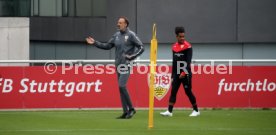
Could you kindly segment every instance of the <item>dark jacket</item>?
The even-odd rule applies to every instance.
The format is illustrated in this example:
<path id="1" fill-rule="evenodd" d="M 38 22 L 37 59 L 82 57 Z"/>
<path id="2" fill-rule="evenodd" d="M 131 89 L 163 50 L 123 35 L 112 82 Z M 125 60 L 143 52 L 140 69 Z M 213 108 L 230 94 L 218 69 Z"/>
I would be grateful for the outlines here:
<path id="1" fill-rule="evenodd" d="M 184 74 L 188 74 L 192 75 L 191 69 L 192 51 L 192 47 L 190 43 L 186 41 L 182 44 L 177 43 L 173 44 L 172 48 L 173 54 L 173 59 L 172 74 L 172 78 L 176 77 L 178 78 L 181 73 L 184 72 Z"/>

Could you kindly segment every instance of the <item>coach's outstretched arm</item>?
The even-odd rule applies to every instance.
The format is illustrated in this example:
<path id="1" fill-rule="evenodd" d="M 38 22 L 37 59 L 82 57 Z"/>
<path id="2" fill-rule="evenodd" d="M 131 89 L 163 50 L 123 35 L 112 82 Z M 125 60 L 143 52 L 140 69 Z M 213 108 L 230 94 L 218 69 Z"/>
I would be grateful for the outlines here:
<path id="1" fill-rule="evenodd" d="M 102 43 L 98 41 L 97 41 L 93 38 L 89 36 L 89 37 L 86 38 L 86 42 L 91 45 L 95 45 L 97 47 L 101 49 L 108 50 L 114 47 L 114 36 L 112 36 L 112 38 L 106 43 Z"/>

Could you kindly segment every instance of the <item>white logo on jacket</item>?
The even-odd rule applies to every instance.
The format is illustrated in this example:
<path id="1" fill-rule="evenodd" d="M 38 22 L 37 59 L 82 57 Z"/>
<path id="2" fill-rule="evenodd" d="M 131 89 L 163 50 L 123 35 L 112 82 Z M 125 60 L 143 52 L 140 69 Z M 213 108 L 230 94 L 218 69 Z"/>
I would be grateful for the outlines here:
<path id="1" fill-rule="evenodd" d="M 127 42 L 127 39 L 128 41 L 129 36 L 125 36 L 125 42 Z"/>
<path id="2" fill-rule="evenodd" d="M 175 53 L 176 56 L 180 57 L 185 54 L 179 53 Z"/>

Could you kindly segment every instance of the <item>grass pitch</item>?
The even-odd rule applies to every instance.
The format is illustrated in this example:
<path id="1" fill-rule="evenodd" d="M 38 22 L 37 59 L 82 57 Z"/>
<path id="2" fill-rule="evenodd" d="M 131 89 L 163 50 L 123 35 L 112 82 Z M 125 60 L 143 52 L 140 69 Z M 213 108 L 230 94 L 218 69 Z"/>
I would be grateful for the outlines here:
<path id="1" fill-rule="evenodd" d="M 156 110 L 154 116 L 154 129 L 148 129 L 148 111 L 144 110 L 138 110 L 135 116 L 131 119 L 114 119 L 121 114 L 121 111 L 111 110 L 102 111 L 88 110 L 76 110 L 74 111 L 0 111 L 0 135 L 170 135 L 238 135 L 274 135 L 276 132 L 276 110 L 201 110 L 201 115 L 198 117 L 188 117 L 190 110 L 174 110 L 174 117 L 164 117 L 159 115 L 160 110 Z"/>

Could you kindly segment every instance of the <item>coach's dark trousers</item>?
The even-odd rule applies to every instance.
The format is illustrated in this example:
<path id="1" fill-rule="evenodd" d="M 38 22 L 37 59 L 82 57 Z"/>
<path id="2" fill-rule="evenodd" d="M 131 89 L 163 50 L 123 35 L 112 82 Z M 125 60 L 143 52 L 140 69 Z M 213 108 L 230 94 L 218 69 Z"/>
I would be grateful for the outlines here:
<path id="1" fill-rule="evenodd" d="M 127 83 L 128 80 L 130 75 L 130 71 L 129 70 L 124 72 L 118 72 L 117 70 L 117 76 L 119 87 L 120 95 L 123 111 L 125 113 L 127 113 L 129 109 L 133 109 L 133 107 L 128 91 L 126 87 Z"/>

